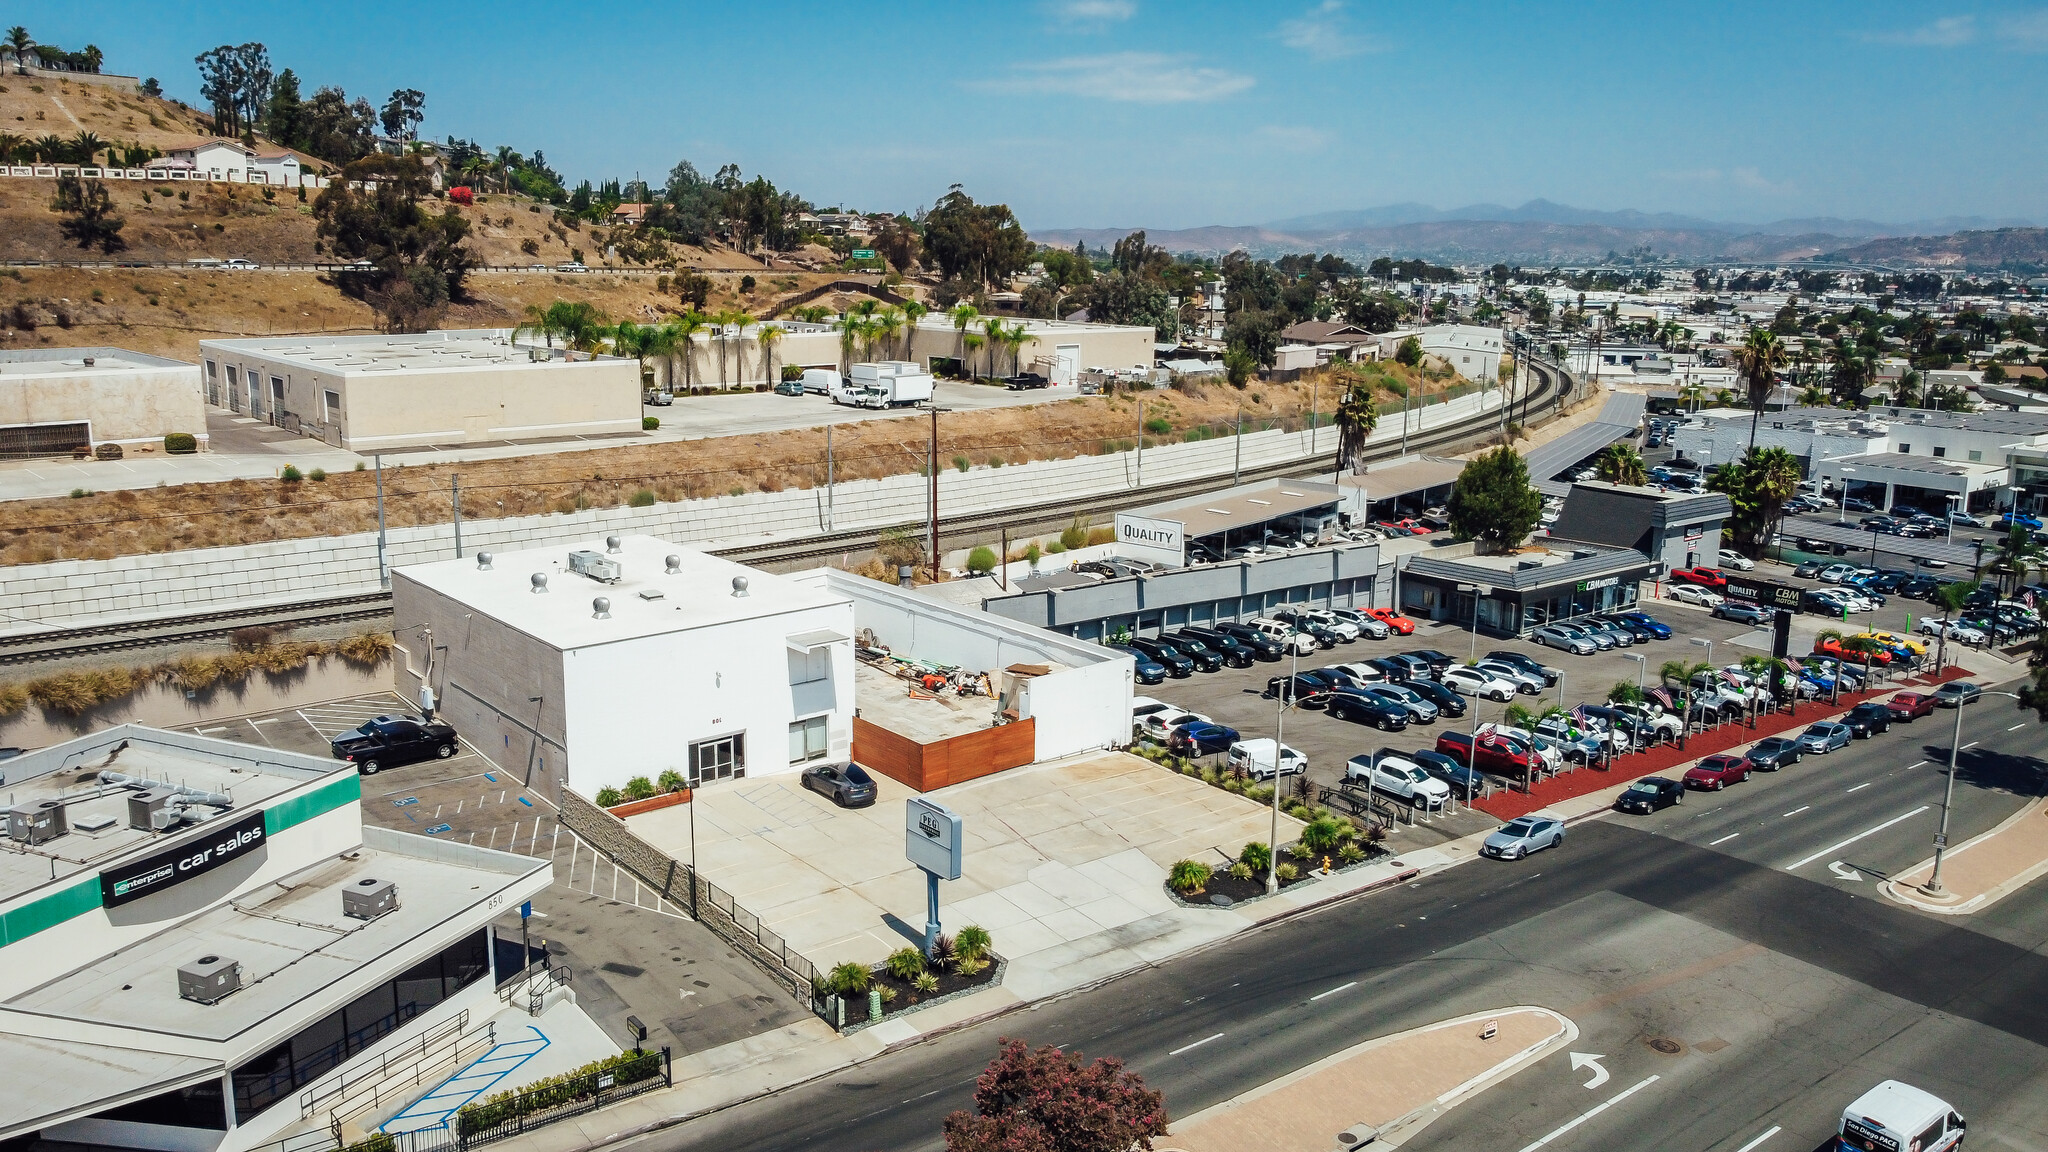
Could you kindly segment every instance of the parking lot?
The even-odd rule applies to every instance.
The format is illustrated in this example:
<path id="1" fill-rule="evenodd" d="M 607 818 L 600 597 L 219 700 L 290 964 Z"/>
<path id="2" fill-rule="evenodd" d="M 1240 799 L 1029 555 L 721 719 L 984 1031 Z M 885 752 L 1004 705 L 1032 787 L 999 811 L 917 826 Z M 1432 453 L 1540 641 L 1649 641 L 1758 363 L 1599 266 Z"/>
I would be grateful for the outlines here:
<path id="1" fill-rule="evenodd" d="M 363 776 L 362 809 L 368 823 L 437 839 L 449 839 L 549 859 L 554 865 L 554 884 L 536 900 L 528 931 L 536 943 L 544 941 L 553 962 L 569 967 L 579 1005 L 623 1048 L 634 1042 L 625 1017 L 635 1015 L 648 1026 L 648 1046 L 668 1046 L 680 1057 L 803 1019 L 809 1013 L 745 957 L 558 824 L 554 805 L 466 745 L 448 760 L 432 759 Z M 402 697 L 386 693 L 197 727 L 197 734 L 325 757 L 332 737 L 380 715 L 402 716 L 411 711 Z M 517 939 L 521 924 L 515 914 L 495 923 L 501 938 Z"/>

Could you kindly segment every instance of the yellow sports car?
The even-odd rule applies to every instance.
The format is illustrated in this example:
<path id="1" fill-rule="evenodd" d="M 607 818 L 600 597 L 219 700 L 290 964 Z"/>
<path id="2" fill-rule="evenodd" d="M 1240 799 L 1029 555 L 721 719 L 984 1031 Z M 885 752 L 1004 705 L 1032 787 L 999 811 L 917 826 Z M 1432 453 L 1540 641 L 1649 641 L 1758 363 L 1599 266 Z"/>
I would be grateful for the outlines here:
<path id="1" fill-rule="evenodd" d="M 1890 646 L 1903 647 L 1911 651 L 1917 656 L 1924 656 L 1928 650 L 1924 641 L 1902 634 L 1886 631 L 1874 630 L 1858 634 Z"/>

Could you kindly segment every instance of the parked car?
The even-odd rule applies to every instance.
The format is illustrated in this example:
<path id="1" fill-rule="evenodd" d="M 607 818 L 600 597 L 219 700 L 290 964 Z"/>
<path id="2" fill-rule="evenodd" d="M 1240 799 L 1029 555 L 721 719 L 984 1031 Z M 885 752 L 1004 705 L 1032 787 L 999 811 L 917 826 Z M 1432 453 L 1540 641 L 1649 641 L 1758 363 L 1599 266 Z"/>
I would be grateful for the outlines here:
<path id="1" fill-rule="evenodd" d="M 1816 578 L 1827 583 L 1840 584 L 1845 582 L 1856 574 L 1859 569 L 1856 565 L 1838 562 L 1825 566 L 1816 573 Z"/>
<path id="2" fill-rule="evenodd" d="M 1401 684 L 1383 684 L 1365 688 L 1364 692 L 1407 708 L 1412 723 L 1434 723 L 1442 713 L 1438 707 L 1413 690 Z"/>
<path id="3" fill-rule="evenodd" d="M 1329 665 L 1325 670 L 1342 673 L 1358 686 L 1368 685 L 1385 681 L 1387 675 L 1380 669 L 1367 662 L 1360 661 Z"/>
<path id="4" fill-rule="evenodd" d="M 1379 672 L 1386 682 L 1397 683 L 1407 680 L 1411 675 L 1411 667 L 1404 662 L 1385 656 L 1371 658 L 1363 662 L 1366 666 Z"/>
<path id="5" fill-rule="evenodd" d="M 1412 635 L 1416 626 L 1413 620 L 1387 608 L 1370 608 L 1364 610 L 1366 614 L 1386 624 L 1391 632 L 1403 635 Z"/>
<path id="6" fill-rule="evenodd" d="M 1327 611 L 1334 618 L 1354 624 L 1359 628 L 1361 636 L 1373 639 L 1385 639 L 1392 631 L 1384 621 L 1360 611 L 1346 608 L 1332 608 Z"/>
<path id="7" fill-rule="evenodd" d="M 1518 859 L 1545 848 L 1554 848 L 1561 844 L 1565 834 L 1563 823 L 1553 818 L 1538 816 L 1525 816 L 1509 822 L 1483 840 L 1479 852 L 1483 856 L 1504 860 Z"/>
<path id="8" fill-rule="evenodd" d="M 1445 672 L 1442 678 L 1443 685 L 1461 693 L 1500 702 L 1512 701 L 1522 688 L 1519 684 L 1479 668 L 1461 666 Z"/>
<path id="9" fill-rule="evenodd" d="M 1494 658 L 1488 657 L 1477 662 L 1473 667 L 1516 684 L 1520 693 L 1535 695 L 1541 693 L 1550 682 L 1542 673 L 1528 670 L 1522 666 Z"/>
<path id="10" fill-rule="evenodd" d="M 2024 528 L 2030 530 L 2040 530 L 2044 527 L 2042 519 L 2034 515 L 2019 511 L 2009 511 L 1999 518 L 1998 527 L 2009 530 L 2015 527 Z"/>
<path id="11" fill-rule="evenodd" d="M 1706 607 L 1710 608 L 1723 602 L 1724 598 L 1721 594 L 1699 585 L 1684 584 L 1668 588 L 1667 598 L 1676 602 Z"/>
<path id="12" fill-rule="evenodd" d="M 1603 651 L 1610 650 L 1619 646 L 1618 638 L 1603 631 L 1590 628 L 1578 621 L 1565 621 L 1550 625 L 1594 643 L 1597 649 Z"/>
<path id="13" fill-rule="evenodd" d="M 1262 635 L 1279 645 L 1282 651 L 1300 655 L 1312 654 L 1320 646 L 1314 636 L 1277 621 L 1257 618 L 1244 623 L 1221 624 L 1219 628 L 1233 635 Z"/>
<path id="14" fill-rule="evenodd" d="M 1226 646 L 1219 640 L 1214 642 L 1202 639 L 1184 629 L 1173 633 L 1164 634 L 1161 639 L 1171 643 L 1179 650 L 1197 661 L 1198 666 L 1208 670 L 1219 670 L 1223 667 L 1248 667 L 1256 659 L 1249 649 L 1233 642 Z"/>
<path id="15" fill-rule="evenodd" d="M 1168 675 L 1168 670 L 1166 666 L 1154 660 L 1148 655 L 1127 645 L 1117 644 L 1106 645 L 1108 649 L 1133 657 L 1135 664 L 1134 672 L 1137 683 L 1145 685 L 1156 685 L 1164 682 Z"/>
<path id="16" fill-rule="evenodd" d="M 1820 572 L 1828 566 L 1828 562 L 1816 560 L 1803 563 L 1796 567 L 1793 572 L 1794 577 L 1802 579 L 1810 579 L 1817 578 Z"/>
<path id="17" fill-rule="evenodd" d="M 1275 619 L 1295 622 L 1304 627 L 1311 625 L 1334 633 L 1339 642 L 1348 643 L 1360 638 L 1363 632 L 1358 625 L 1350 621 L 1339 618 L 1328 612 L 1317 609 L 1302 608 L 1298 609 L 1283 609 L 1272 614 Z"/>
<path id="18" fill-rule="evenodd" d="M 1753 768 L 1762 771 L 1777 771 L 1788 765 L 1796 763 L 1803 757 L 1797 739 L 1783 736 L 1772 736 L 1760 741 L 1751 747 L 1746 756 Z"/>
<path id="19" fill-rule="evenodd" d="M 1497 661 L 1516 667 L 1541 678 L 1545 686 L 1555 685 L 1560 674 L 1559 670 L 1547 667 L 1524 653 L 1508 650 L 1494 650 L 1486 653 L 1486 660 Z"/>
<path id="20" fill-rule="evenodd" d="M 1454 691 L 1434 680 L 1410 680 L 1403 685 L 1437 706 L 1441 717 L 1454 719 L 1463 717 L 1469 709 L 1466 701 Z"/>
<path id="21" fill-rule="evenodd" d="M 1226 622 L 1217 625 L 1214 631 L 1238 641 L 1252 649 L 1259 660 L 1270 662 L 1280 660 L 1286 651 L 1280 640 L 1262 631 L 1234 622 Z"/>
<path id="22" fill-rule="evenodd" d="M 1757 605 L 1741 601 L 1725 601 L 1712 609 L 1710 615 L 1739 623 L 1761 625 L 1771 621 L 1772 614 Z"/>
<path id="23" fill-rule="evenodd" d="M 451 725 L 415 717 L 396 718 L 382 715 L 330 740 L 331 753 L 335 758 L 353 763 L 363 775 L 375 774 L 384 768 L 399 766 L 431 758 L 449 759 L 459 750 L 457 733 Z"/>
<path id="24" fill-rule="evenodd" d="M 872 777 L 858 764 L 841 765 L 821 765 L 806 769 L 802 775 L 802 785 L 825 796 L 841 808 L 866 807 L 877 800 L 878 789 Z"/>
<path id="25" fill-rule="evenodd" d="M 1345 784 L 1385 793 L 1405 801 L 1415 808 L 1425 810 L 1441 808 L 1451 795 L 1448 785 L 1432 777 L 1418 765 L 1402 756 L 1385 752 L 1352 757 L 1347 763 L 1344 778 Z"/>
<path id="26" fill-rule="evenodd" d="M 1446 653 L 1435 650 L 1424 649 L 1405 652 L 1404 656 L 1422 661 L 1429 666 L 1431 676 L 1438 677 L 1445 671 L 1459 663 L 1457 659 Z"/>
<path id="27" fill-rule="evenodd" d="M 1646 777 L 1636 781 L 1617 798 L 1613 806 L 1616 811 L 1635 814 L 1649 814 L 1664 808 L 1682 804 L 1685 788 L 1681 782 L 1662 777 Z"/>
<path id="28" fill-rule="evenodd" d="M 1971 646 L 1981 646 L 1987 643 L 1989 638 L 1985 631 L 1959 621 L 1945 621 L 1933 618 L 1923 618 L 1915 626 L 1916 631 L 1932 637 L 1942 637 Z"/>
<path id="29" fill-rule="evenodd" d="M 1542 761 L 1533 746 L 1503 737 L 1491 736 L 1476 741 L 1470 732 L 1447 730 L 1439 733 L 1435 748 L 1438 753 L 1484 772 L 1520 780 L 1527 779 Z"/>
<path id="30" fill-rule="evenodd" d="M 1741 571 L 1752 571 L 1755 567 L 1754 561 L 1743 555 L 1723 549 L 1719 554 L 1719 560 L 1723 566 Z"/>
<path id="31" fill-rule="evenodd" d="M 1274 777 L 1277 751 L 1278 775 L 1296 775 L 1306 773 L 1309 762 L 1305 754 L 1291 746 L 1279 745 L 1272 739 L 1260 738 L 1236 743 L 1228 749 L 1227 760 L 1232 769 L 1241 769 L 1253 779 L 1266 780 Z"/>
<path id="32" fill-rule="evenodd" d="M 1240 668 L 1248 667 L 1261 656 L 1254 647 L 1240 639 L 1218 631 L 1190 626 L 1179 630 L 1168 636 L 1177 643 L 1185 641 L 1201 645 L 1217 653 L 1228 666 Z M 1279 655 L 1275 645 L 1275 659 Z"/>
<path id="33" fill-rule="evenodd" d="M 776 383 L 773 390 L 776 395 L 802 397 L 805 393 L 802 381 L 798 380 L 781 380 Z M 669 395 L 672 403 L 672 394 L 664 393 L 662 395 Z"/>
<path id="34" fill-rule="evenodd" d="M 1368 692 L 1350 689 L 1339 689 L 1331 693 L 1326 705 L 1326 714 L 1338 720 L 1367 724 L 1385 731 L 1401 731 L 1408 725 L 1411 715 L 1406 706 Z"/>
<path id="35" fill-rule="evenodd" d="M 1225 752 L 1240 741 L 1239 733 L 1233 728 L 1211 722 L 1199 722 L 1176 727 L 1166 741 L 1169 750 L 1180 756 L 1196 757 Z"/>
<path id="36" fill-rule="evenodd" d="M 1885 703 L 1893 720 L 1899 722 L 1910 722 L 1917 718 L 1931 714 L 1936 706 L 1936 701 L 1932 695 L 1909 691 L 1896 693 Z"/>
<path id="37" fill-rule="evenodd" d="M 1343 641 L 1342 635 L 1337 631 L 1299 612 L 1288 610 L 1283 610 L 1274 613 L 1271 617 L 1252 621 L 1253 626 L 1258 627 L 1266 620 L 1311 637 L 1318 649 L 1330 649 Z M 1282 639 L 1283 644 L 1287 642 L 1284 637 L 1275 637 Z"/>
<path id="38" fill-rule="evenodd" d="M 1269 679 L 1262 694 L 1266 699 L 1277 699 L 1308 709 L 1320 709 L 1326 706 L 1331 694 L 1330 686 L 1312 673 L 1303 673 L 1290 676 L 1280 676 Z"/>
<path id="39" fill-rule="evenodd" d="M 1570 652 L 1576 655 L 1590 656 L 1598 652 L 1598 646 L 1592 641 L 1555 625 L 1546 625 L 1533 629 L 1529 634 L 1529 639 L 1537 644 Z"/>
<path id="40" fill-rule="evenodd" d="M 1813 647 L 1813 654 L 1835 657 L 1839 660 L 1882 667 L 1890 665 L 1894 658 L 1891 650 L 1882 648 L 1871 652 L 1853 652 L 1844 648 L 1841 642 L 1833 638 L 1817 638 Z"/>
<path id="41" fill-rule="evenodd" d="M 1461 798 L 1473 798 L 1483 793 L 1487 785 L 1483 774 L 1433 750 L 1426 750 L 1407 754 L 1409 758 L 1434 778 L 1443 782 L 1449 787 L 1453 796 Z"/>
<path id="42" fill-rule="evenodd" d="M 1435 678 L 1437 670 L 1434 663 L 1419 653 L 1400 653 L 1381 658 L 1394 662 L 1406 669 L 1407 675 L 1401 678 L 1402 682 L 1431 679 Z"/>
<path id="43" fill-rule="evenodd" d="M 1132 638 L 1125 647 L 1140 653 L 1166 668 L 1168 675 L 1173 678 L 1189 678 L 1196 669 L 1196 663 L 1191 657 L 1181 654 L 1174 646 L 1149 638 Z"/>
<path id="44" fill-rule="evenodd" d="M 1824 755 L 1838 748 L 1847 747 L 1852 739 L 1852 731 L 1847 725 L 1830 722 L 1819 722 L 1810 726 L 1797 738 L 1803 752 L 1810 752 Z"/>
<path id="45" fill-rule="evenodd" d="M 1597 616 L 1572 622 L 1578 627 L 1592 636 L 1597 641 L 1602 638 L 1610 640 L 1615 648 L 1633 647 L 1638 638 L 1635 631 L 1613 621 Z"/>
<path id="46" fill-rule="evenodd" d="M 1725 574 L 1715 569 L 1702 567 L 1674 569 L 1669 578 L 1672 582 L 1702 586 L 1717 589 L 1726 587 L 1727 581 Z"/>
<path id="47" fill-rule="evenodd" d="M 1982 695 L 1982 688 L 1974 683 L 1958 680 L 1943 684 L 1932 694 L 1938 707 L 1957 707 L 1978 701 Z"/>
<path id="48" fill-rule="evenodd" d="M 1876 702 L 1867 702 L 1858 705 L 1846 714 L 1840 722 L 1851 729 L 1853 737 L 1866 738 L 1888 731 L 1891 723 L 1891 714 L 1887 704 Z"/>
<path id="49" fill-rule="evenodd" d="M 1683 775 L 1684 784 L 1688 787 L 1704 790 L 1720 790 L 1732 784 L 1743 782 L 1749 777 L 1751 767 L 1747 759 L 1737 754 L 1722 753 L 1705 757 Z"/>
<path id="50" fill-rule="evenodd" d="M 1144 735 L 1161 742 L 1167 741 L 1171 734 L 1180 727 L 1191 724 L 1212 722 L 1210 717 L 1203 714 L 1174 707 L 1169 707 L 1151 712 L 1140 721 L 1139 728 Z"/>

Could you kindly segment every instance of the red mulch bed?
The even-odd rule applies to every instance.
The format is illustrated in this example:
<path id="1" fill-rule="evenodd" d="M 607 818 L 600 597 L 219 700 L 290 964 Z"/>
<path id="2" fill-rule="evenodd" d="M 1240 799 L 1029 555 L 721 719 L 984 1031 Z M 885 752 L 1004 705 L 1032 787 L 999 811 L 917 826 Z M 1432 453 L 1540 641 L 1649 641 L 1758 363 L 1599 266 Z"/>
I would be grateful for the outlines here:
<path id="1" fill-rule="evenodd" d="M 1623 784 L 1778 734 L 1802 729 L 1812 723 L 1842 714 L 1859 703 L 1886 698 L 1897 691 L 1930 687 L 1955 679 L 1967 678 L 1969 673 L 1955 664 L 1936 674 L 1910 678 L 1878 690 L 1843 694 L 1837 704 L 1822 700 L 1799 703 L 1793 712 L 1781 712 L 1759 717 L 1755 729 L 1739 722 L 1689 736 L 1683 751 L 1675 744 L 1663 744 L 1619 757 L 1612 768 L 1582 767 L 1540 782 L 1529 792 L 1506 790 L 1476 801 L 1474 806 L 1504 820 L 1532 813 L 1558 802 Z"/>

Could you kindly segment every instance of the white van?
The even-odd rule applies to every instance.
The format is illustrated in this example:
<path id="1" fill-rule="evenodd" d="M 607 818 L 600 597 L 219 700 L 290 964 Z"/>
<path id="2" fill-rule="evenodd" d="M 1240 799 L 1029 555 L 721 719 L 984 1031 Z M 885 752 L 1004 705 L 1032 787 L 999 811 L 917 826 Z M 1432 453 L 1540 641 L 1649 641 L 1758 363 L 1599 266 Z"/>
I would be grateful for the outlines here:
<path id="1" fill-rule="evenodd" d="M 843 386 L 840 373 L 835 369 L 808 368 L 804 370 L 802 376 L 803 389 L 807 393 L 834 396 L 840 392 Z"/>
<path id="2" fill-rule="evenodd" d="M 1961 1145 L 1967 1126 L 1963 1118 L 1942 1099 L 1902 1082 L 1887 1080 L 1868 1091 L 1843 1111 L 1838 1130 L 1838 1152 L 1946 1152 Z"/>

